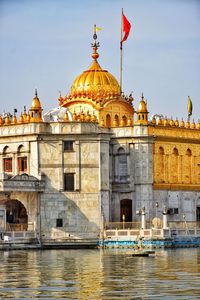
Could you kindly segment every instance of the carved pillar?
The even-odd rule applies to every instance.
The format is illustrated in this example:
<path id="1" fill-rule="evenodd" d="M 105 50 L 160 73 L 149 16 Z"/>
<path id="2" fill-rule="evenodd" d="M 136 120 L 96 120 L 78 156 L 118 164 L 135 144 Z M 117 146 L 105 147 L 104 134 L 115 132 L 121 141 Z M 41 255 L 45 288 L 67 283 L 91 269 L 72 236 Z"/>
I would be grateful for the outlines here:
<path id="1" fill-rule="evenodd" d="M 178 157 L 178 182 L 181 183 L 183 182 L 183 157 L 184 156 L 180 155 Z"/>
<path id="2" fill-rule="evenodd" d="M 169 155 L 167 155 L 169 154 L 165 155 L 165 182 L 168 183 L 169 181 L 169 171 L 168 173 L 169 167 Z"/>

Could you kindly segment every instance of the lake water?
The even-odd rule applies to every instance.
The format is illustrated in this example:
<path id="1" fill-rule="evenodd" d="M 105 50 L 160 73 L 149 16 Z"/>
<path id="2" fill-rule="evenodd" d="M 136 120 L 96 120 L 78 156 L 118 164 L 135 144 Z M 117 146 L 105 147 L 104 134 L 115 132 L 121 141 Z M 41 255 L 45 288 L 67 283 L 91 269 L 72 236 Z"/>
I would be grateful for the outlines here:
<path id="1" fill-rule="evenodd" d="M 96 299 L 94 300 L 103 299 L 108 300 L 123 299 L 200 299 L 200 249 L 156 250 L 156 257 L 130 257 L 131 250 L 116 250 L 108 249 L 106 250 L 55 250 L 33 251 L 12 251 L 0 252 L 1 267 L 0 276 L 0 299 Z"/>

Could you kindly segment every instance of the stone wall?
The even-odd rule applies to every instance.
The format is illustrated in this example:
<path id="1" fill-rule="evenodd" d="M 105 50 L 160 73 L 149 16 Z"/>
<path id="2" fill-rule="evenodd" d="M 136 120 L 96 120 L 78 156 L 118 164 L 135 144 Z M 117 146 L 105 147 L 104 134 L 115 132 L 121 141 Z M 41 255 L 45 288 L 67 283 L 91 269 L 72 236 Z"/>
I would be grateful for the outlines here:
<path id="1" fill-rule="evenodd" d="M 153 194 L 154 199 L 153 206 L 154 217 L 156 213 L 156 207 L 155 205 L 157 201 L 159 206 L 158 209 L 158 213 L 159 217 L 162 217 L 162 212 L 164 208 L 164 207 L 174 209 L 174 208 L 178 208 L 178 212 L 177 210 L 171 210 L 171 212 L 168 217 L 169 221 L 183 221 L 183 213 L 186 217 L 186 221 L 196 221 L 196 207 L 200 207 L 200 192 L 190 191 L 176 191 L 158 190 L 153 190 Z"/>

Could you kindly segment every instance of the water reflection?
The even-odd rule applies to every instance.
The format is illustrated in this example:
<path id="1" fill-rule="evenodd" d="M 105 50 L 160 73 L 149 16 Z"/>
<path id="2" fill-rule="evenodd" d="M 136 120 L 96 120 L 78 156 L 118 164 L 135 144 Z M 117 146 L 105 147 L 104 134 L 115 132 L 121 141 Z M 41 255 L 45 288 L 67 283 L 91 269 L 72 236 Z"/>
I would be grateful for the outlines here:
<path id="1" fill-rule="evenodd" d="M 56 250 L 34 251 L 13 251 L 0 253 L 1 266 L 0 279 L 0 295 L 1 299 L 9 298 L 20 299 L 28 299 L 32 298 L 47 299 L 118 299 L 197 299 L 200 294 L 200 279 L 199 275 L 200 269 L 200 249 L 182 249 L 178 250 L 157 251 L 155 258 L 135 258 L 127 254 L 128 250 Z"/>

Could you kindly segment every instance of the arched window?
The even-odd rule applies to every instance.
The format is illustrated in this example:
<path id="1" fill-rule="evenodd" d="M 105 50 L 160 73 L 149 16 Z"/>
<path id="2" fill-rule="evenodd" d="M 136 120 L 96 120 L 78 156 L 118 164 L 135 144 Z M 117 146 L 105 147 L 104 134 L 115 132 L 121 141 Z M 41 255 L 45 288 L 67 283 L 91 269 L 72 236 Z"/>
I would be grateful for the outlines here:
<path id="1" fill-rule="evenodd" d="M 11 152 L 9 147 L 7 146 L 6 145 L 3 149 L 3 172 L 8 173 L 12 173 L 12 157 L 10 156 L 10 152 Z"/>
<path id="2" fill-rule="evenodd" d="M 125 125 L 127 125 L 127 118 L 124 114 L 123 119 L 124 126 Z"/>
<path id="3" fill-rule="evenodd" d="M 115 116 L 116 126 L 119 126 L 119 116 L 116 114 Z"/>
<path id="4" fill-rule="evenodd" d="M 107 114 L 106 117 L 106 127 L 110 128 L 111 126 L 111 118 L 110 114 Z"/>
<path id="5" fill-rule="evenodd" d="M 10 152 L 10 150 L 8 146 L 5 146 L 3 149 L 3 154 L 6 154 Z"/>
<path id="6" fill-rule="evenodd" d="M 25 151 L 23 144 L 22 146 L 21 144 L 18 148 L 17 152 L 18 156 L 17 158 L 18 166 L 18 172 L 19 174 L 24 173 L 28 172 L 27 171 L 27 155 L 26 157 L 24 153 Z"/>
<path id="7" fill-rule="evenodd" d="M 172 154 L 170 158 L 170 169 L 169 169 L 171 177 L 170 175 L 170 182 L 172 183 L 176 183 L 174 184 L 178 183 L 178 176 L 179 172 L 178 167 L 178 159 L 179 155 L 178 150 L 177 148 L 174 148 L 172 152 Z"/>
<path id="8" fill-rule="evenodd" d="M 191 183 L 192 164 L 192 151 L 188 148 L 186 151 L 185 155 L 182 158 L 182 177 L 183 183 L 187 183 L 187 184 Z"/>
<path id="9" fill-rule="evenodd" d="M 178 154 L 178 149 L 176 148 L 174 148 L 172 153 L 177 156 Z"/>
<path id="10" fill-rule="evenodd" d="M 22 145 L 20 145 L 17 150 L 18 153 L 20 153 L 24 152 L 24 146 Z"/>
<path id="11" fill-rule="evenodd" d="M 164 155 L 164 151 L 163 147 L 159 147 L 159 154 Z"/>
<path id="12" fill-rule="evenodd" d="M 188 156 L 192 156 L 192 151 L 188 148 L 186 152 L 187 157 Z"/>
<path id="13" fill-rule="evenodd" d="M 161 183 L 165 182 L 165 160 L 164 151 L 163 147 L 159 147 L 158 152 L 156 155 L 155 172 L 155 180 L 157 183 Z"/>

